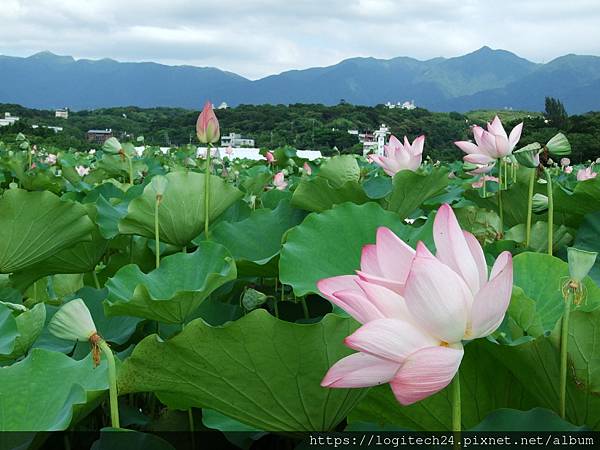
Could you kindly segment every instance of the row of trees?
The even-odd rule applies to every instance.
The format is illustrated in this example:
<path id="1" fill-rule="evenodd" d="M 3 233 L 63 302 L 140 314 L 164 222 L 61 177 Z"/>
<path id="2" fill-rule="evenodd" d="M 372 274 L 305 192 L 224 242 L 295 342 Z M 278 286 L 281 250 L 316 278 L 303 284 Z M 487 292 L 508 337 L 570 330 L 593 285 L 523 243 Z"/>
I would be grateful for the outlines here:
<path id="1" fill-rule="evenodd" d="M 426 134 L 426 152 L 434 159 L 451 160 L 461 156 L 461 152 L 453 145 L 454 141 L 472 138 L 468 130 L 472 124 L 483 125 L 495 115 L 495 111 L 479 111 L 465 114 L 432 112 L 418 108 L 414 110 L 390 109 L 382 105 L 374 107 L 358 106 L 345 103 L 335 106 L 325 106 L 317 104 L 271 105 L 245 105 L 217 111 L 223 133 L 235 132 L 255 139 L 257 146 L 271 148 L 289 145 L 302 149 L 315 149 L 329 155 L 335 146 L 341 153 L 362 153 L 362 147 L 355 135 L 349 134 L 347 130 L 372 131 L 385 123 L 396 136 L 406 135 L 412 139 L 421 134 Z M 117 136 L 125 140 L 144 136 L 146 144 L 166 146 L 195 143 L 195 123 L 198 112 L 177 108 L 151 108 L 123 107 L 86 111 L 72 112 L 67 120 L 54 118 L 54 112 L 28 109 L 15 105 L 0 105 L 0 111 L 8 111 L 22 118 L 14 126 L 0 127 L 0 139 L 8 141 L 20 131 L 29 136 L 32 143 L 82 150 L 89 150 L 90 144 L 84 139 L 87 129 L 112 128 Z M 566 132 L 572 144 L 575 160 L 594 159 L 600 155 L 600 112 L 568 117 L 558 99 L 547 99 L 545 114 L 508 111 L 498 113 L 509 128 L 523 119 L 525 126 L 522 142 L 545 141 L 559 131 Z M 32 124 L 62 126 L 64 130 L 58 133 L 43 128 L 31 129 Z"/>

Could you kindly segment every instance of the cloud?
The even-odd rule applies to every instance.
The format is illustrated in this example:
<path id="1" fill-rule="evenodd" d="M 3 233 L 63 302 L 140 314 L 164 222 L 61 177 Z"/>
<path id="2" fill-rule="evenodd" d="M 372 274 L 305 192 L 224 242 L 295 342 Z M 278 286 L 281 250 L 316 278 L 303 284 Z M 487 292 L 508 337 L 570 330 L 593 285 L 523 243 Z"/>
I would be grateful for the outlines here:
<path id="1" fill-rule="evenodd" d="M 149 60 L 171 64 L 214 66 L 252 78 L 256 78 L 291 69 L 334 64 L 345 58 L 363 56 L 386 58 L 410 56 L 422 59 L 463 54 L 485 45 L 510 50 L 533 61 L 546 61 L 566 53 L 600 54 L 600 3 L 596 0 L 530 0 L 526 2 L 515 0 L 496 1 L 486 0 L 305 0 L 298 2 L 279 0 L 222 0 L 218 1 L 162 0 L 2 0 L 0 11 L 0 53 L 23 56 L 42 50 L 84 58 L 110 57 L 118 60 L 135 61 Z"/>

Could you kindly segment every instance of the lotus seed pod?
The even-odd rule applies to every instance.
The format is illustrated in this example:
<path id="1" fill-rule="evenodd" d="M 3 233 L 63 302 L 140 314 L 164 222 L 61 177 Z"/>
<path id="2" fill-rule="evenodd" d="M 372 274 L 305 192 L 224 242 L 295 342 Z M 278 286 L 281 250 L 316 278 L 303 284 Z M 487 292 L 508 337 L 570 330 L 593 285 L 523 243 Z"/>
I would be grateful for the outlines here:
<path id="1" fill-rule="evenodd" d="M 596 260 L 597 254 L 596 252 L 590 252 L 570 247 L 568 250 L 568 258 L 569 272 L 571 279 L 579 283 L 586 277 L 594 265 Z"/>
<path id="2" fill-rule="evenodd" d="M 63 305 L 51 320 L 48 326 L 49 331 L 55 336 L 61 339 L 69 340 L 88 341 L 90 337 L 97 333 L 96 327 L 89 311 L 82 299 L 75 299 Z"/>

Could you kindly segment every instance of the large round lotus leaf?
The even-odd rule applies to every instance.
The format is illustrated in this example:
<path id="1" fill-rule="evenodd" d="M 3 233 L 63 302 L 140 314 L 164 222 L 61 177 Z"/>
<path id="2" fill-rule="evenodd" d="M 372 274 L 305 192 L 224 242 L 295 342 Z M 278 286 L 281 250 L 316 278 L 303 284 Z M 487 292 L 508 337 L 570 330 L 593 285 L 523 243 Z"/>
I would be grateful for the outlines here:
<path id="1" fill-rule="evenodd" d="M 368 203 L 361 205 L 347 203 L 321 213 L 312 213 L 299 225 L 289 232 L 280 255 L 279 269 L 282 283 L 293 286 L 295 294 L 299 296 L 317 292 L 316 283 L 320 279 L 337 275 L 352 274 L 360 267 L 360 257 L 362 248 L 365 244 L 374 243 L 377 228 L 381 226 L 389 227 L 400 237 L 413 245 L 418 239 L 423 239 L 420 234 L 421 229 L 411 227 L 405 224 L 398 215 L 383 210 L 378 204 Z"/>
<path id="2" fill-rule="evenodd" d="M 289 200 L 282 200 L 276 209 L 261 209 L 253 211 L 248 219 L 237 222 L 220 222 L 211 232 L 211 240 L 218 242 L 225 246 L 236 260 L 237 264 L 244 263 L 250 263 L 258 265 L 265 265 L 280 252 L 282 244 L 282 238 L 287 231 L 301 222 L 306 212 L 290 207 Z M 251 267 L 246 268 L 251 271 Z"/>
<path id="3" fill-rule="evenodd" d="M 505 409 L 503 408 L 491 413 L 480 423 L 468 431 L 501 432 L 508 430 L 512 432 L 521 431 L 530 431 L 534 432 L 547 431 L 557 432 L 560 431 L 583 431 L 586 427 L 578 427 L 561 419 L 555 412 L 541 408 L 535 408 L 528 411 L 521 411 L 513 409 Z M 554 438 L 560 440 L 559 435 Z"/>
<path id="4" fill-rule="evenodd" d="M 577 183 L 572 193 L 567 192 L 557 184 L 554 187 L 554 217 L 556 223 L 563 223 L 568 226 L 577 228 L 580 225 L 586 215 L 600 210 L 600 176 L 596 178 Z"/>
<path id="5" fill-rule="evenodd" d="M 325 178 L 336 188 L 340 187 L 345 183 L 351 181 L 358 182 L 360 178 L 360 169 L 356 158 L 352 155 L 343 155 L 339 156 L 335 156 L 323 162 L 317 176 Z"/>
<path id="6" fill-rule="evenodd" d="M 204 196 L 204 174 L 189 172 L 174 172 L 167 175 L 168 184 L 159 208 L 159 232 L 161 241 L 181 247 L 186 246 L 203 231 L 205 215 Z M 155 235 L 155 220 L 154 216 L 156 195 L 151 184 L 147 184 L 143 194 L 129 203 L 127 215 L 119 223 L 119 231 L 123 234 L 138 234 L 153 239 Z M 209 218 L 211 222 L 237 200 L 243 196 L 242 192 L 218 177 L 210 175 L 210 183 Z"/>
<path id="7" fill-rule="evenodd" d="M 600 308 L 592 312 L 575 311 L 571 313 L 569 325 L 566 420 L 577 425 L 585 425 L 596 431 L 600 431 L 600 345 L 597 344 L 600 331 Z M 559 322 L 550 336 L 544 335 L 519 345 L 496 345 L 493 354 L 499 366 L 503 366 L 510 370 L 520 383 L 536 400 L 536 405 L 553 410 L 558 410 L 560 369 L 559 359 L 560 339 L 560 324 Z"/>
<path id="8" fill-rule="evenodd" d="M 536 302 L 535 309 L 544 329 L 548 331 L 553 329 L 562 315 L 564 307 L 564 302 L 561 290 L 562 285 L 567 282 L 569 275 L 568 264 L 560 259 L 544 254 L 526 252 L 518 255 L 513 259 L 514 267 L 514 284 L 522 289 L 527 296 Z M 584 282 L 586 293 L 586 302 L 578 307 L 582 310 L 591 310 L 597 308 L 600 304 L 600 288 L 587 276 Z"/>
<path id="9" fill-rule="evenodd" d="M 8 367 L 0 368 L 2 389 L 0 408 L 0 431 L 54 431 L 67 429 L 71 423 L 76 421 L 94 408 L 108 388 L 106 362 L 103 357 L 100 365 L 94 369 L 91 355 L 80 361 L 76 361 L 61 353 L 40 349 L 33 349 L 27 358 Z"/>
<path id="10" fill-rule="evenodd" d="M 122 267 L 105 285 L 110 291 L 104 303 L 106 316 L 127 315 L 155 320 L 168 323 L 181 323 L 216 289 L 227 282 L 236 278 L 236 268 L 234 260 L 225 247 L 211 242 L 201 242 L 195 252 L 190 254 L 180 253 L 166 257 L 162 260 L 159 268 L 147 274 L 143 273 L 137 265 L 132 264 Z"/>
<path id="11" fill-rule="evenodd" d="M 333 186 L 328 179 L 321 177 L 305 178 L 304 177 L 294 192 L 292 199 L 292 205 L 296 207 L 311 211 L 321 212 L 331 208 L 335 205 L 347 202 L 351 202 L 357 204 L 362 204 L 368 202 L 369 198 L 365 192 L 361 184 L 356 181 L 348 181 L 337 187 Z"/>
<path id="12" fill-rule="evenodd" d="M 13 273 L 11 277 L 12 283 L 14 287 L 23 290 L 37 280 L 46 276 L 56 274 L 74 274 L 85 273 L 93 271 L 108 248 L 109 241 L 104 239 L 96 225 L 91 234 L 91 241 L 80 242 L 71 247 L 63 250 L 50 257 L 31 266 L 24 270 Z M 93 218 L 97 215 L 95 209 L 92 205 L 88 204 L 88 209 L 94 209 L 89 216 Z"/>
<path id="13" fill-rule="evenodd" d="M 12 344 L 12 349 L 6 353 L 0 350 L 0 362 L 14 360 L 24 355 L 29 349 L 40 335 L 44 326 L 46 315 L 45 304 L 39 303 L 32 308 L 22 312 L 12 311 L 11 316 L 5 317 L 5 320 L 14 320 L 18 335 L 14 337 Z M 10 309 L 6 305 L 0 304 L 0 310 L 5 309 Z M 0 328 L 4 328 L 1 324 Z"/>
<path id="14" fill-rule="evenodd" d="M 351 352 L 342 344 L 344 338 L 355 330 L 357 324 L 351 319 L 329 314 L 320 322 L 312 324 L 298 324 L 279 320 L 262 310 L 256 310 L 236 321 L 221 327 L 211 327 L 199 319 L 189 323 L 180 334 L 165 342 L 152 335 L 140 342 L 119 373 L 120 393 L 154 391 L 161 401 L 172 408 L 208 407 L 257 429 L 273 431 L 301 431 L 330 430 L 343 420 L 365 392 L 360 389 L 328 389 L 320 387 L 320 381 L 332 364 Z"/>
<path id="15" fill-rule="evenodd" d="M 600 211 L 586 216 L 581 226 L 577 232 L 576 240 L 573 246 L 579 249 L 595 252 L 600 252 Z M 592 279 L 600 286 L 600 258 L 596 258 L 595 264 L 589 274 Z"/>
<path id="16" fill-rule="evenodd" d="M 94 226 L 87 214 L 84 206 L 70 201 L 64 201 L 55 195 L 48 192 L 29 192 L 18 189 L 12 189 L 5 192 L 0 201 L 0 273 L 10 273 L 23 269 L 43 260 L 81 241 L 89 241 Z"/>
<path id="17" fill-rule="evenodd" d="M 401 218 L 406 218 L 420 206 L 425 200 L 443 193 L 449 182 L 448 176 L 449 172 L 447 168 L 443 167 L 439 167 L 434 169 L 429 173 L 421 173 L 404 170 L 397 173 L 393 178 L 393 186 L 388 209 L 397 212 Z"/>
<path id="18" fill-rule="evenodd" d="M 548 248 L 548 222 L 536 221 L 531 228 L 531 236 L 529 248 L 533 251 L 538 252 L 546 252 Z M 553 239 L 553 250 L 555 253 L 561 248 L 570 244 L 573 240 L 572 230 L 562 225 L 554 225 L 552 237 Z M 525 224 L 518 224 L 507 231 L 503 239 L 525 244 L 526 236 L 526 228 Z"/>
<path id="19" fill-rule="evenodd" d="M 460 369 L 462 417 L 462 428 L 469 428 L 476 425 L 485 418 L 487 414 L 499 408 L 531 408 L 537 405 L 534 398 L 507 368 L 498 365 L 493 355 L 496 346 L 484 340 L 478 340 L 465 345 L 465 353 Z M 419 431 L 448 431 L 452 425 L 452 390 L 451 386 L 432 396 L 410 406 L 402 406 L 397 401 L 388 384 L 371 389 L 367 395 L 351 413 L 348 419 L 349 423 L 365 422 L 382 424 Z"/>

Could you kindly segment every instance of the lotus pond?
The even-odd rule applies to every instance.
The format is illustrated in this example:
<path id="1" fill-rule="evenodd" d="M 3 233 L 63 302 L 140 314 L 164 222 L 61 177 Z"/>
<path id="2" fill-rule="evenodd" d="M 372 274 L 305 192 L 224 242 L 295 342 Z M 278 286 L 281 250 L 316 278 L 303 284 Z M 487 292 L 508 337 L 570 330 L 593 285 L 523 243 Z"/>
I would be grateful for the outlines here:
<path id="1" fill-rule="evenodd" d="M 100 150 L 83 153 L 33 147 L 24 136 L 0 145 L 0 431 L 33 431 L 130 429 L 143 439 L 157 431 L 217 430 L 243 449 L 274 433 L 346 430 L 600 430 L 600 259 L 600 181 L 592 165 L 570 166 L 568 137 L 559 135 L 549 142 L 519 147 L 520 128 L 508 134 L 497 120 L 474 130 L 474 142 L 456 143 L 465 153 L 464 159 L 446 165 L 423 158 L 427 137 L 404 143 L 391 137 L 383 156 L 342 155 L 310 161 L 299 158 L 293 148 L 279 148 L 258 161 L 223 158 L 210 151 L 220 132 L 210 106 L 198 120 L 198 139 L 209 147 L 203 154 L 194 146 L 165 150 L 109 139 Z M 20 448 L 39 448 L 45 438 L 27 435 Z"/>

